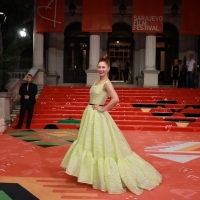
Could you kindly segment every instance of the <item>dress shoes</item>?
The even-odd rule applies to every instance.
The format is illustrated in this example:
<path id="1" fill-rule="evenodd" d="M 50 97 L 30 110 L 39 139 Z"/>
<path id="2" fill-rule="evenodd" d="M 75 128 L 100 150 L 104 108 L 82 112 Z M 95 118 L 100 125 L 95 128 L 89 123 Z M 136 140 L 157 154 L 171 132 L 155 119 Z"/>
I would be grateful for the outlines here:
<path id="1" fill-rule="evenodd" d="M 11 128 L 15 129 L 21 129 L 21 127 L 19 126 L 15 126 Z"/>

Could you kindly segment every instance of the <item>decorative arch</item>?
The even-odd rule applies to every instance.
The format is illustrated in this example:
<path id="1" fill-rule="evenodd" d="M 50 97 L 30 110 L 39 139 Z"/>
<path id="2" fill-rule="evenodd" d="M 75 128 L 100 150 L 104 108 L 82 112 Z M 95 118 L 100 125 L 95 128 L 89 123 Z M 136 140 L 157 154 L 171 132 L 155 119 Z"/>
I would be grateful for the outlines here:
<path id="1" fill-rule="evenodd" d="M 166 38 L 178 38 L 179 36 L 179 32 L 177 28 L 174 24 L 168 23 L 164 23 L 164 25 L 163 30 L 164 28 L 163 32 L 163 36 Z"/>
<path id="2" fill-rule="evenodd" d="M 171 23 L 167 22 L 166 21 L 163 25 L 163 33 L 156 34 L 158 35 L 156 36 L 161 36 L 165 38 L 178 38 L 179 36 L 179 31 L 175 25 Z"/>
<path id="3" fill-rule="evenodd" d="M 107 34 L 109 35 L 107 36 L 112 37 L 126 37 L 131 38 L 133 37 L 132 28 L 129 24 L 123 22 L 120 22 L 113 24 L 112 28 L 112 32 Z"/>
<path id="4" fill-rule="evenodd" d="M 66 27 L 64 32 L 64 36 L 69 37 L 89 37 L 89 33 L 87 32 L 82 32 L 82 23 L 80 22 L 75 22 L 71 23 Z"/>

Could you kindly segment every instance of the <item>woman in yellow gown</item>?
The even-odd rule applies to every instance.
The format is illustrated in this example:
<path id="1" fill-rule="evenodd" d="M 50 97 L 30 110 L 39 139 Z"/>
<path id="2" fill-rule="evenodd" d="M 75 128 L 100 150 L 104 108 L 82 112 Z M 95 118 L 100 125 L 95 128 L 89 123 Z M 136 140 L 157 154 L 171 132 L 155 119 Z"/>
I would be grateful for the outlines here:
<path id="1" fill-rule="evenodd" d="M 65 168 L 67 174 L 78 177 L 78 182 L 90 184 L 96 189 L 103 191 L 106 191 L 110 194 L 119 194 L 125 192 L 125 187 L 137 195 L 140 195 L 144 189 L 150 190 L 159 185 L 162 180 L 160 173 L 150 164 L 144 160 L 138 155 L 132 151 L 124 136 L 123 135 L 108 112 L 108 110 L 118 103 L 119 99 L 117 94 L 108 78 L 108 74 L 110 69 L 110 63 L 107 56 L 103 56 L 98 63 L 98 72 L 100 76 L 100 80 L 95 82 L 90 89 L 90 101 L 88 105 L 85 109 L 82 117 L 77 140 L 73 143 L 62 160 L 61 167 Z M 108 96 L 112 97 L 108 104 L 104 105 L 108 97 Z"/>

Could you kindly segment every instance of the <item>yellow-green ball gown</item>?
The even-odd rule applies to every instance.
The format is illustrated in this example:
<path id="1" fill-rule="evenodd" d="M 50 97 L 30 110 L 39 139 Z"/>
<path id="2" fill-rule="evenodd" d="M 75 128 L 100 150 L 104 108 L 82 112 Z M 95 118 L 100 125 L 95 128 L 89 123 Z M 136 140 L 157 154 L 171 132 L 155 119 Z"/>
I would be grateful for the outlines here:
<path id="1" fill-rule="evenodd" d="M 92 109 L 92 105 L 88 105 L 85 109 L 82 117 L 77 140 L 73 143 L 67 152 L 61 164 L 62 167 L 66 168 L 66 173 L 78 177 L 78 182 L 90 184 L 96 189 L 103 191 L 106 191 L 111 194 L 119 194 L 125 192 L 125 188 L 127 188 L 132 192 L 138 195 L 142 193 L 143 189 L 151 190 L 160 184 L 162 178 L 159 172 L 154 167 L 144 160 L 138 155 L 132 151 L 130 147 L 122 133 L 119 129 L 110 115 L 107 111 L 101 112 Z M 90 103 L 93 104 L 103 105 L 108 97 L 107 92 L 103 88 L 106 82 L 99 84 L 94 83 L 90 90 Z"/>

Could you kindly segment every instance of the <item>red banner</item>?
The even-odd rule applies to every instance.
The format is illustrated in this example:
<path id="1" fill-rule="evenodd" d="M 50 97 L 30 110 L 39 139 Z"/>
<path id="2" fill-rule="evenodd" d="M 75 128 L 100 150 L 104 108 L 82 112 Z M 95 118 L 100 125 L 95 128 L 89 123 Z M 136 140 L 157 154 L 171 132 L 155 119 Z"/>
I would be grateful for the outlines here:
<path id="1" fill-rule="evenodd" d="M 200 35 L 200 24 L 198 19 L 199 19 L 200 4 L 200 0 L 190 0 L 192 1 L 186 0 L 182 0 L 182 5 L 181 9 L 182 13 L 181 14 L 181 34 L 198 35 Z"/>
<path id="2" fill-rule="evenodd" d="M 113 1 L 111 0 L 103 0 L 99 1 L 95 0 L 83 0 L 82 3 L 82 31 L 85 32 L 111 32 L 112 30 L 112 7 Z"/>
<path id="3" fill-rule="evenodd" d="M 146 0 L 142 3 L 141 4 L 141 0 L 133 0 L 133 6 L 132 25 L 132 32 L 154 33 L 158 33 L 163 32 L 163 20 L 164 4 L 164 0 Z"/>
<path id="4" fill-rule="evenodd" d="M 65 4 L 65 0 L 36 0 L 36 32 L 40 33 L 43 32 L 60 32 L 64 31 L 64 14 Z"/>

